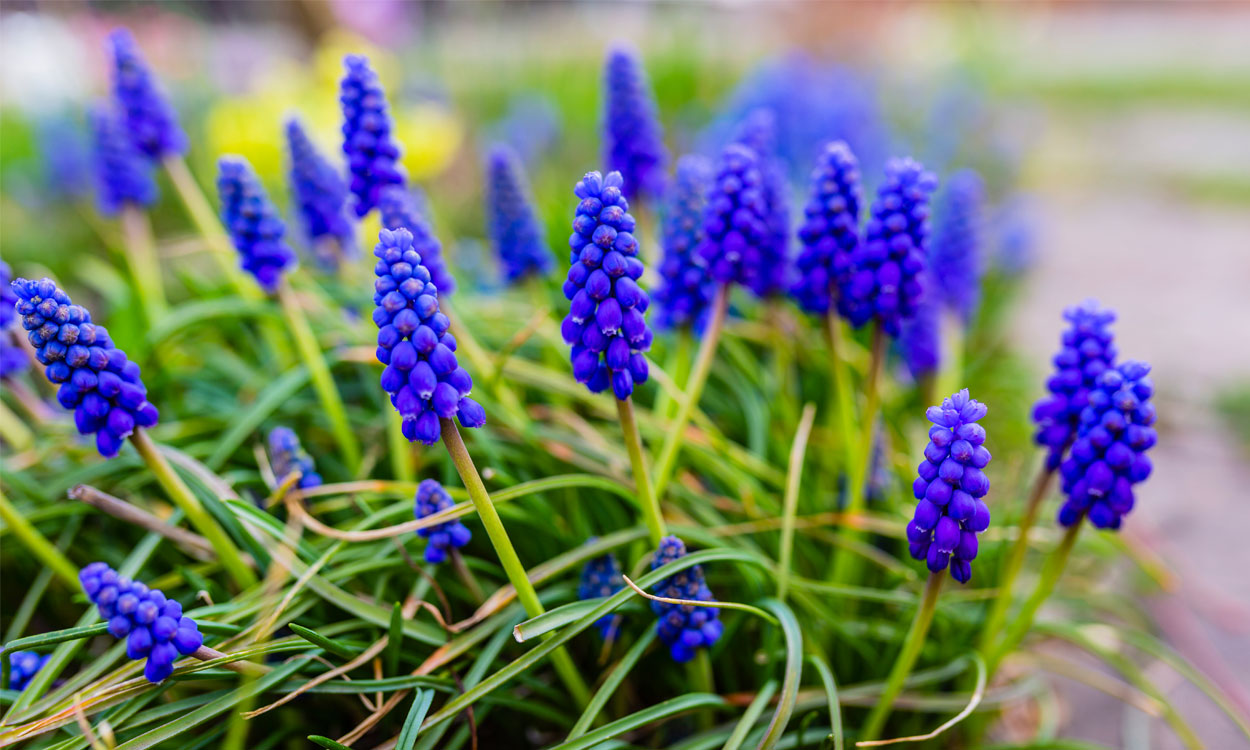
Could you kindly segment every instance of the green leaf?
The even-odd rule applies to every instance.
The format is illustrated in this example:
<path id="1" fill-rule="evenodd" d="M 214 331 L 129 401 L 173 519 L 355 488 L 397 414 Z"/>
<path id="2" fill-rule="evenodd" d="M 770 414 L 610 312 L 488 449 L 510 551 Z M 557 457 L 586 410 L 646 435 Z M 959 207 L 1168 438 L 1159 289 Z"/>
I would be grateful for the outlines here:
<path id="1" fill-rule="evenodd" d="M 400 602 L 396 602 L 392 609 L 388 632 L 388 641 L 385 651 L 385 661 L 387 674 L 397 674 L 402 645 L 404 618 Z"/>
<path id="2" fill-rule="evenodd" d="M 147 343 L 153 348 L 184 330 L 195 326 L 222 318 L 279 318 L 277 309 L 267 300 L 244 300 L 234 296 L 226 298 L 219 298 L 187 302 L 167 311 L 154 321 L 147 333 Z"/>
<path id="3" fill-rule="evenodd" d="M 305 386 L 309 379 L 309 372 L 303 364 L 292 368 L 275 379 L 261 392 L 255 402 L 240 413 L 236 413 L 232 416 L 229 427 L 218 440 L 213 453 L 206 461 L 206 465 L 212 469 L 219 469 L 224 463 L 238 448 L 248 436 L 254 433 L 261 423 Z"/>
<path id="4" fill-rule="evenodd" d="M 756 695 L 743 714 L 723 748 L 723 750 L 738 750 L 746 740 L 747 735 L 768 705 L 777 689 L 777 680 L 769 680 L 757 691 Z"/>
<path id="5" fill-rule="evenodd" d="M 656 638 L 655 628 L 648 628 L 631 646 L 628 652 L 612 670 L 592 698 L 567 737 L 566 741 L 575 739 L 585 734 L 608 701 L 646 650 Z"/>
<path id="6" fill-rule="evenodd" d="M 348 746 L 340 743 L 330 738 L 319 735 L 309 735 L 307 739 L 320 746 L 329 750 L 353 750 Z"/>
<path id="7" fill-rule="evenodd" d="M 518 643 L 522 643 L 574 622 L 580 619 L 603 603 L 603 598 L 576 601 L 548 610 L 543 614 L 519 624 L 513 629 L 513 636 Z"/>
<path id="8" fill-rule="evenodd" d="M 638 728 L 650 725 L 672 715 L 703 707 L 723 706 L 725 702 L 721 696 L 707 693 L 690 693 L 663 702 L 607 724 L 576 739 L 569 740 L 549 749 L 552 750 L 587 750 L 598 746 L 605 741 Z"/>
<path id="9" fill-rule="evenodd" d="M 782 736 L 794 710 L 802 677 L 803 646 L 801 629 L 793 612 L 788 606 L 776 599 L 766 599 L 761 603 L 765 608 L 773 612 L 780 624 L 785 640 L 786 653 L 785 670 L 782 689 L 777 708 L 769 725 L 768 730 L 758 746 L 759 750 L 770 750 L 775 747 Z"/>
<path id="10" fill-rule="evenodd" d="M 830 716 L 831 730 L 830 736 L 835 750 L 843 750 L 844 742 L 842 724 L 842 718 L 837 686 L 832 672 L 825 660 L 814 655 L 809 655 L 808 660 L 816 670 L 820 677 L 826 693 L 826 700 Z"/>
<path id="11" fill-rule="evenodd" d="M 422 722 L 431 706 L 434 695 L 433 691 L 417 691 L 414 697 L 413 703 L 396 743 L 395 750 L 412 750 L 418 738 Z"/>
<path id="12" fill-rule="evenodd" d="M 310 629 L 295 623 L 290 623 L 288 627 L 295 634 L 326 651 L 346 660 L 350 660 L 361 654 L 361 649 L 355 649 L 345 646 Z"/>

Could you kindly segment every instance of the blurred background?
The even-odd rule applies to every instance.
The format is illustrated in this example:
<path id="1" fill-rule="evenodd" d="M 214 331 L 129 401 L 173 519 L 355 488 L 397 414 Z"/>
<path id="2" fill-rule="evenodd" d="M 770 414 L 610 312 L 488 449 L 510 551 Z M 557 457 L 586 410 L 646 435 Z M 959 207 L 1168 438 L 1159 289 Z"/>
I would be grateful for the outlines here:
<path id="1" fill-rule="evenodd" d="M 280 206 L 287 206 L 282 122 L 298 111 L 325 153 L 338 154 L 338 81 L 345 52 L 369 54 L 389 93 L 409 175 L 422 187 L 460 282 L 488 291 L 500 283 L 483 238 L 481 158 L 490 142 L 509 142 L 525 161 L 552 244 L 566 235 L 573 177 L 600 167 L 601 59 L 612 42 L 625 41 L 639 48 L 654 85 L 671 150 L 715 152 L 746 111 L 768 105 L 778 116 L 780 152 L 792 169 L 797 208 L 807 171 L 823 140 L 842 137 L 855 148 L 870 190 L 890 155 L 914 155 L 940 176 L 971 166 L 985 177 L 989 199 L 981 243 L 994 278 L 979 326 L 1006 341 L 1022 372 L 1040 387 L 1061 328 L 1060 310 L 1091 295 L 1117 310 L 1121 353 L 1154 364 L 1162 431 L 1154 479 L 1145 485 L 1127 533 L 1140 548 L 1164 562 L 1166 590 L 1147 602 L 1165 636 L 1250 711 L 1250 544 L 1250 502 L 1250 219 L 1250 3 L 1174 4 L 569 3 L 266 2 L 6 2 L 0 10 L 0 254 L 21 274 L 46 269 L 83 294 L 107 298 L 122 284 L 97 249 L 110 231 L 92 209 L 85 107 L 108 92 L 104 36 L 119 24 L 129 27 L 173 98 L 191 138 L 190 164 L 202 184 L 209 187 L 219 154 L 238 153 L 249 157 Z M 1173 747 L 1176 740 L 1149 717 L 1085 686 L 1056 677 L 1064 685 L 1063 735 L 1123 747 Z M 1213 749 L 1239 747 L 1234 727 L 1200 693 L 1159 664 L 1150 669 Z M 153 214 L 166 256 L 202 254 L 169 189 Z M 1022 431 L 1033 397 L 1009 407 Z"/>

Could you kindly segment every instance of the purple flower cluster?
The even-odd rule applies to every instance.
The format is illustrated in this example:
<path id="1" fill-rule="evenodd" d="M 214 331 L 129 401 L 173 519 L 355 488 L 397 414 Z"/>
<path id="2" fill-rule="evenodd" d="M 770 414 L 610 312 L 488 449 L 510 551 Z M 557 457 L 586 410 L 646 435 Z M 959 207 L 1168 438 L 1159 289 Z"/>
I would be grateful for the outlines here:
<path id="1" fill-rule="evenodd" d="M 722 284 L 737 282 L 752 288 L 763 285 L 765 276 L 763 269 L 771 254 L 769 218 L 763 177 L 756 152 L 746 146 L 734 143 L 726 147 L 722 154 L 704 212 L 704 238 L 698 249 L 699 256 L 706 265 L 713 280 Z"/>
<path id="2" fill-rule="evenodd" d="M 936 301 L 925 295 L 920 301 L 913 317 L 902 322 L 898 339 L 898 346 L 904 362 L 913 379 L 918 380 L 936 373 L 941 363 L 941 339 L 940 324 L 941 312 Z"/>
<path id="3" fill-rule="evenodd" d="M 79 200 L 91 193 L 91 152 L 86 131 L 76 117 L 66 116 L 57 116 L 40 121 L 37 138 L 43 170 L 44 184 L 53 199 Z"/>
<path id="4" fill-rule="evenodd" d="M 21 372 L 28 366 L 28 358 L 14 339 L 15 330 L 13 325 L 17 318 L 15 307 L 19 300 L 10 285 L 12 278 L 10 266 L 0 259 L 0 378 L 6 378 Z"/>
<path id="5" fill-rule="evenodd" d="M 979 301 L 982 270 L 981 245 L 984 193 L 983 181 L 976 171 L 966 168 L 952 175 L 939 195 L 935 207 L 935 224 L 929 256 L 937 295 L 945 306 L 958 314 L 965 323 L 971 320 Z"/>
<path id="6" fill-rule="evenodd" d="M 379 329 L 376 357 L 385 366 L 380 382 L 403 419 L 403 434 L 409 440 L 431 445 L 441 438 L 440 420 L 456 417 L 465 428 L 481 427 L 485 422 L 484 408 L 470 397 L 472 379 L 467 371 L 459 366 L 455 355 L 456 341 L 448 331 L 450 319 L 439 311 L 438 290 L 414 245 L 413 236 L 409 229 L 381 230 L 374 253 L 377 258 L 373 320 Z"/>
<path id="7" fill-rule="evenodd" d="M 322 478 L 316 471 L 313 459 L 303 448 L 297 435 L 291 429 L 279 426 L 272 429 L 268 436 L 270 459 L 276 481 L 280 484 L 294 471 L 299 471 L 301 475 L 297 485 L 301 489 L 307 489 L 322 485 Z"/>
<path id="8" fill-rule="evenodd" d="M 640 196 L 658 197 L 664 193 L 668 157 L 658 116 L 656 102 L 644 69 L 634 50 L 618 45 L 609 52 L 605 66 L 605 87 L 606 95 L 604 119 L 605 134 L 604 159 L 610 171 L 620 172 L 636 198 Z"/>
<path id="9" fill-rule="evenodd" d="M 456 288 L 455 281 L 443 257 L 441 244 L 425 218 L 421 197 L 402 185 L 389 185 L 381 191 L 378 204 L 382 227 L 393 231 L 403 227 L 412 233 L 414 246 L 421 258 L 422 263 L 430 273 L 431 281 L 437 288 L 441 297 L 449 298 Z"/>
<path id="10" fill-rule="evenodd" d="M 10 657 L 10 671 L 8 689 L 19 692 L 23 691 L 38 671 L 42 669 L 52 655 L 48 654 L 42 655 L 28 651 L 14 651 Z"/>
<path id="11" fill-rule="evenodd" d="M 912 159 L 892 159 L 887 163 L 885 181 L 881 185 L 861 242 L 853 253 L 847 279 L 840 292 L 839 309 L 855 328 L 875 319 L 890 336 L 897 336 L 902 321 L 914 315 L 923 291 L 920 278 L 926 267 L 926 242 L 928 234 L 929 195 L 936 187 L 936 178 Z"/>
<path id="12" fill-rule="evenodd" d="M 789 189 L 785 167 L 777 159 L 777 126 L 775 113 L 766 107 L 751 111 L 740 126 L 734 141 L 752 150 L 757 156 L 765 207 L 766 240 L 760 244 L 761 258 L 758 266 L 748 270 L 747 286 L 758 297 L 764 297 L 782 292 L 788 286 L 790 228 Z"/>
<path id="13" fill-rule="evenodd" d="M 381 191 L 386 185 L 405 184 L 405 175 L 399 162 L 400 149 L 391 132 L 392 122 L 385 94 L 376 74 L 370 67 L 366 57 L 348 54 L 344 59 L 346 73 L 341 82 L 340 99 L 344 120 L 342 127 L 343 151 L 347 158 L 351 177 L 349 187 L 355 198 L 354 206 L 357 217 L 363 217 L 377 205 Z"/>
<path id="14" fill-rule="evenodd" d="M 502 265 L 505 279 L 510 284 L 532 275 L 541 277 L 549 272 L 553 264 L 552 256 L 547 244 L 542 226 L 534 210 L 520 160 L 510 147 L 498 143 L 491 148 L 487 158 L 486 193 L 487 228 L 490 241 Z"/>
<path id="15" fill-rule="evenodd" d="M 1113 335 L 1109 328 L 1116 318 L 1114 311 L 1100 307 L 1096 300 L 1088 300 L 1079 305 L 1064 310 L 1064 317 L 1070 325 L 1061 338 L 1061 348 L 1052 359 L 1056 370 L 1047 382 L 1048 395 L 1036 404 L 1033 411 L 1033 419 L 1038 428 L 1035 437 L 1036 442 L 1048 449 L 1047 466 L 1052 470 L 1059 467 L 1069 447 L 1076 438 L 1083 411 L 1087 405 L 1090 391 L 1096 384 L 1099 377 L 1114 364 L 1117 353 Z"/>
<path id="16" fill-rule="evenodd" d="M 152 165 L 134 145 L 112 107 L 101 102 L 91 109 L 89 116 L 93 140 L 93 173 L 96 185 L 96 200 L 99 211 L 106 216 L 115 215 L 127 204 L 143 207 L 152 205 L 158 197 L 158 190 L 152 174 Z"/>
<path id="17" fill-rule="evenodd" d="M 286 126 L 290 184 L 306 237 L 314 246 L 325 237 L 335 240 L 345 257 L 355 257 L 356 249 L 354 224 L 347 212 L 348 190 L 339 172 L 316 148 L 298 120 L 289 119 Z M 322 258 L 318 259 L 330 268 L 337 265 L 337 257 Z"/>
<path id="18" fill-rule="evenodd" d="M 804 209 L 804 219 L 797 232 L 803 247 L 796 261 L 798 277 L 791 291 L 801 308 L 810 314 L 826 315 L 832 307 L 834 290 L 843 283 L 851 264 L 852 255 L 859 242 L 859 216 L 861 200 L 859 162 L 844 141 L 826 143 L 811 174 L 809 197 Z"/>
<path id="19" fill-rule="evenodd" d="M 651 606 L 658 619 L 656 632 L 662 642 L 669 647 L 672 659 L 678 663 L 690 661 L 699 647 L 711 647 L 722 634 L 723 624 L 719 618 L 719 608 L 713 607 L 653 601 Z M 652 593 L 665 598 L 707 602 L 715 600 L 705 581 L 702 566 L 695 565 L 660 581 Z M 686 548 L 683 541 L 673 535 L 663 539 L 652 560 L 651 569 L 655 570 L 686 555 Z"/>
<path id="20" fill-rule="evenodd" d="M 1150 476 L 1152 465 L 1146 453 L 1156 443 L 1157 435 L 1153 425 L 1157 416 L 1152 402 L 1153 384 L 1149 376 L 1150 366 L 1140 361 L 1128 361 L 1102 372 L 1088 393 L 1086 407 L 1081 411 L 1079 431 L 1068 458 L 1060 466 L 1063 490 L 1068 496 L 1059 513 L 1058 520 L 1063 526 L 1071 526 L 1087 515 L 1096 528 L 1120 529 L 1123 516 L 1132 510 L 1135 500 L 1132 487 Z"/>
<path id="21" fill-rule="evenodd" d="M 683 156 L 677 161 L 675 179 L 668 192 L 662 229 L 663 259 L 658 269 L 662 281 L 655 294 L 658 316 L 657 325 L 668 330 L 688 326 L 701 332 L 707 321 L 715 291 L 715 286 L 702 259 L 696 252 L 703 238 L 703 213 L 711 180 L 711 165 L 705 158 L 692 154 Z"/>
<path id="22" fill-rule="evenodd" d="M 910 553 L 914 559 L 925 560 L 930 571 L 937 573 L 949 567 L 951 577 L 964 584 L 971 578 L 971 562 L 978 554 L 978 534 L 989 527 L 990 513 L 983 499 L 989 488 L 989 481 L 983 471 L 992 458 L 984 446 L 985 430 L 976 422 L 986 415 L 988 408 L 970 397 L 966 388 L 927 409 L 926 416 L 933 425 L 913 489 L 918 502 L 913 519 L 906 527 Z"/>
<path id="23" fill-rule="evenodd" d="M 610 597 L 625 587 L 621 567 L 614 554 L 609 553 L 587 561 L 582 571 L 578 589 L 578 600 L 585 600 Z M 609 614 L 601 618 L 594 623 L 603 638 L 607 640 L 613 637 L 621 617 L 616 614 Z"/>
<path id="24" fill-rule="evenodd" d="M 18 299 L 15 307 L 40 362 L 45 365 L 47 379 L 59 386 L 57 400 L 64 408 L 74 410 L 77 429 L 83 434 L 95 433 L 98 451 L 106 458 L 116 456 L 125 438 L 137 428 L 154 426 L 160 417 L 157 409 L 148 400 L 138 364 L 128 360 L 124 352 L 115 347 L 106 329 L 92 323 L 88 310 L 72 303 L 68 295 L 47 278 L 36 281 L 19 278 L 11 285 Z"/>
<path id="25" fill-rule="evenodd" d="M 456 519 L 437 525 L 419 529 L 417 534 L 428 541 L 424 554 L 427 563 L 436 564 L 444 562 L 451 551 L 466 546 L 471 538 L 471 532 L 460 520 Z M 415 496 L 414 509 L 414 517 L 419 520 L 452 507 L 454 503 L 451 497 L 438 482 L 432 479 L 425 479 L 419 485 Z"/>
<path id="26" fill-rule="evenodd" d="M 571 359 L 575 378 L 597 394 L 611 385 L 616 398 L 628 399 L 636 385 L 647 381 L 649 370 L 644 353 L 651 346 L 652 334 L 644 315 L 649 305 L 649 296 L 637 283 L 644 270 L 634 232 L 635 221 L 623 196 L 623 178 L 619 172 L 611 172 L 605 177 L 596 171 L 587 173 L 573 190 L 579 199 L 569 243 L 571 268 L 562 290 L 572 305 L 561 329 L 564 340 L 572 346 Z"/>
<path id="27" fill-rule="evenodd" d="M 167 156 L 184 154 L 187 149 L 187 137 L 180 127 L 176 113 L 145 62 L 130 32 L 122 27 L 113 31 L 109 37 L 113 60 L 113 94 L 124 111 L 126 128 L 135 147 L 148 157 L 156 161 Z"/>
<path id="28" fill-rule="evenodd" d="M 116 638 L 127 638 L 127 657 L 136 660 L 147 657 L 143 675 L 152 683 L 160 683 L 172 674 L 174 661 L 179 655 L 186 656 L 193 654 L 203 645 L 203 637 L 193 619 L 183 615 L 179 602 L 167 598 L 161 591 L 121 576 L 105 563 L 97 562 L 88 565 L 80 571 L 79 578 L 84 591 L 99 613 L 108 623 L 108 631 Z"/>
<path id="29" fill-rule="evenodd" d="M 285 226 L 251 166 L 244 157 L 224 156 L 219 160 L 218 191 L 221 207 L 221 217 L 241 258 L 241 267 L 252 275 L 266 292 L 273 293 L 277 288 L 284 272 L 295 266 L 297 257 L 284 240 Z"/>

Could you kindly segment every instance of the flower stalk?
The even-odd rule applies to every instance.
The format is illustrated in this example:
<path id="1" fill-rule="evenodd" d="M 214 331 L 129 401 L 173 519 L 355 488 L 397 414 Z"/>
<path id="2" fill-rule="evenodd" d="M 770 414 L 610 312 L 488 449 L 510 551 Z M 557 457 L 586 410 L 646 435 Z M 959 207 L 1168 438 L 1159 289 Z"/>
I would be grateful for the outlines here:
<path id="1" fill-rule="evenodd" d="M 126 259 L 130 267 L 132 277 L 137 287 L 147 321 L 151 324 L 158 321 L 167 304 L 161 277 L 161 268 L 155 245 L 150 219 L 142 207 L 132 204 L 125 204 L 120 211 L 120 221 L 123 232 Z"/>
<path id="2" fill-rule="evenodd" d="M 176 154 L 169 154 L 162 157 L 161 162 L 189 216 L 211 251 L 211 254 L 238 295 L 247 300 L 260 300 L 262 296 L 258 289 L 243 277 L 236 265 L 237 254 L 219 219 L 187 166 L 183 156 Z"/>
<path id="3" fill-rule="evenodd" d="M 638 427 L 632 398 L 616 399 L 617 408 L 637 489 L 639 506 L 653 546 L 658 547 L 666 532 L 660 504 L 651 484 L 646 467 L 641 438 Z"/>
<path id="4" fill-rule="evenodd" d="M 944 571 L 930 574 L 918 609 L 903 643 L 901 651 L 892 668 L 880 697 L 870 713 L 862 731 L 861 741 L 869 741 L 878 738 L 891 712 L 894 702 L 901 692 L 905 682 L 923 647 L 926 636 L 934 615 L 944 577 Z"/>

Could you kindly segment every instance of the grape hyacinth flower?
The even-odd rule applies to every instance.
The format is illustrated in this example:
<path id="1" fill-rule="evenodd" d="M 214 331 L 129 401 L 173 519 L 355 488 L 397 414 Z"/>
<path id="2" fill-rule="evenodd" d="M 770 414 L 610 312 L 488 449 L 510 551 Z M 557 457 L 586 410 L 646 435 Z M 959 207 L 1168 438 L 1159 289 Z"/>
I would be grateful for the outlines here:
<path id="1" fill-rule="evenodd" d="M 765 206 L 766 242 L 761 244 L 762 257 L 759 263 L 746 266 L 747 279 L 744 283 L 756 296 L 762 298 L 783 291 L 787 286 L 790 259 L 789 254 L 790 225 L 788 185 L 785 168 L 777 161 L 777 133 L 776 116 L 770 108 L 760 108 L 749 113 L 739 128 L 735 142 L 750 148 L 757 155 Z"/>
<path id="2" fill-rule="evenodd" d="M 940 309 L 935 301 L 925 295 L 918 305 L 914 317 L 902 323 L 898 340 L 898 345 L 904 362 L 913 379 L 920 381 L 935 374 L 939 369 L 941 361 Z"/>
<path id="3" fill-rule="evenodd" d="M 40 654 L 28 651 L 16 651 L 11 654 L 10 661 L 11 666 L 8 689 L 19 692 L 23 691 L 35 675 L 49 660 L 50 654 Z"/>
<path id="4" fill-rule="evenodd" d="M 740 144 L 731 144 L 723 151 L 704 214 L 704 237 L 698 252 L 716 282 L 726 284 L 735 282 L 748 285 L 754 282 L 762 265 L 769 257 L 769 241 L 768 208 L 758 156 L 753 150 Z"/>
<path id="5" fill-rule="evenodd" d="M 298 120 L 290 119 L 286 126 L 290 185 L 300 215 L 305 236 L 314 247 L 327 238 L 336 242 L 344 257 L 354 257 L 356 253 L 354 225 L 346 210 L 348 194 L 347 188 L 338 170 L 316 148 Z M 318 254 L 318 261 L 329 267 L 337 266 L 337 258 L 332 255 L 323 258 Z"/>
<path id="6" fill-rule="evenodd" d="M 935 282 L 934 289 L 944 306 L 954 311 L 966 325 L 971 319 L 979 301 L 982 270 L 981 245 L 984 193 L 983 181 L 976 171 L 966 168 L 952 175 L 939 195 L 935 207 L 934 230 L 932 238 L 929 259 Z"/>
<path id="7" fill-rule="evenodd" d="M 723 628 L 718 608 L 656 601 L 652 600 L 651 606 L 658 619 L 656 632 L 662 642 L 669 647 L 672 659 L 679 663 L 690 661 L 700 647 L 710 648 L 721 635 Z M 656 583 L 655 594 L 667 598 L 698 601 L 715 601 L 706 583 L 701 565 L 695 565 Z M 673 535 L 663 539 L 652 561 L 651 569 L 655 570 L 686 555 L 686 548 L 683 541 Z"/>
<path id="8" fill-rule="evenodd" d="M 161 683 L 173 673 L 173 661 L 179 656 L 193 655 L 203 644 L 203 637 L 194 620 L 185 616 L 179 603 L 166 597 L 160 590 L 150 588 L 143 583 L 122 577 L 104 562 L 94 562 L 81 569 L 79 577 L 83 590 L 108 624 L 109 633 L 116 638 L 126 638 L 128 658 L 136 660 L 146 657 L 144 677 L 153 683 Z"/>
<path id="9" fill-rule="evenodd" d="M 188 144 L 187 138 L 179 124 L 177 114 L 148 67 L 129 31 L 119 27 L 110 34 L 109 41 L 113 58 L 113 95 L 124 111 L 126 128 L 135 147 L 152 160 L 159 160 L 167 156 L 185 154 Z"/>
<path id="10" fill-rule="evenodd" d="M 418 535 L 428 541 L 424 554 L 427 563 L 436 564 L 444 562 L 451 551 L 464 547 L 471 540 L 471 532 L 460 520 L 455 519 L 434 526 L 418 529 Z M 419 485 L 415 496 L 414 517 L 419 520 L 452 507 L 454 503 L 451 497 L 439 483 L 432 479 L 425 479 Z"/>
<path id="11" fill-rule="evenodd" d="M 218 191 L 221 204 L 221 217 L 241 258 L 241 267 L 254 276 L 260 286 L 269 293 L 276 291 L 284 273 L 296 265 L 296 256 L 284 240 L 285 226 L 248 161 L 239 156 L 223 156 L 219 161 Z"/>
<path id="12" fill-rule="evenodd" d="M 605 598 L 611 596 L 624 588 L 624 581 L 620 564 L 613 554 L 609 553 L 591 559 L 585 565 L 582 571 L 578 589 L 578 598 L 582 601 L 597 598 Z M 619 614 L 609 614 L 601 618 L 594 623 L 602 638 L 609 640 L 614 636 L 619 620 Z"/>
<path id="13" fill-rule="evenodd" d="M 402 185 L 389 185 L 381 191 L 378 206 L 382 227 L 393 231 L 402 228 L 409 230 L 413 236 L 414 247 L 421 257 L 421 261 L 430 273 L 431 280 L 442 298 L 449 298 L 456 288 L 456 283 L 445 262 L 441 245 L 424 216 L 423 197 Z"/>
<path id="14" fill-rule="evenodd" d="M 413 233 L 402 228 L 395 230 L 382 229 L 374 253 L 377 258 L 373 319 L 379 330 L 376 358 L 386 366 L 381 377 L 381 385 L 402 417 L 402 432 L 408 440 L 430 445 L 440 441 L 440 419 L 456 417 L 465 428 L 480 428 L 486 421 L 482 406 L 471 398 L 472 380 L 468 372 L 459 366 L 455 354 L 456 340 L 448 331 L 450 319 L 439 311 L 438 289 L 414 244 Z"/>
<path id="15" fill-rule="evenodd" d="M 6 378 L 21 372 L 28 366 L 27 357 L 13 337 L 15 332 L 13 324 L 17 319 L 17 314 L 15 309 L 18 299 L 10 285 L 12 279 L 11 270 L 7 263 L 0 259 L 0 378 Z"/>
<path id="16" fill-rule="evenodd" d="M 125 440 L 137 427 L 153 427 L 160 417 L 157 409 L 148 401 L 139 366 L 116 347 L 104 327 L 93 324 L 87 310 L 77 305 L 49 278 L 36 281 L 18 278 L 11 285 L 18 299 L 15 306 L 39 362 L 45 365 L 48 381 L 59 385 L 57 400 L 63 407 L 74 411 L 76 427 L 81 434 L 95 433 L 97 449 L 106 459 L 115 456 Z"/>
<path id="17" fill-rule="evenodd" d="M 644 315 L 649 305 L 649 296 L 637 283 L 644 270 L 634 232 L 635 221 L 623 196 L 623 178 L 619 172 L 611 172 L 605 177 L 593 170 L 577 183 L 574 192 L 579 199 L 570 240 L 570 271 L 562 289 L 572 306 L 561 327 L 564 340 L 572 346 L 571 359 L 575 378 L 596 394 L 611 386 L 617 400 L 629 399 L 635 385 L 647 381 L 649 370 L 644 353 L 651 346 L 652 334 Z"/>
<path id="18" fill-rule="evenodd" d="M 609 171 L 620 172 L 626 185 L 633 191 L 635 199 L 642 196 L 657 197 L 663 195 L 668 158 L 654 95 L 644 69 L 635 51 L 619 44 L 609 52 L 605 65 L 604 160 Z"/>
<path id="19" fill-rule="evenodd" d="M 93 139 L 93 170 L 96 186 L 97 207 L 104 216 L 114 216 L 127 204 L 145 207 L 154 204 L 158 196 L 157 186 L 153 178 L 151 165 L 137 149 L 124 130 L 116 112 L 107 104 L 99 104 L 91 109 L 89 116 Z"/>
<path id="20" fill-rule="evenodd" d="M 1152 465 L 1146 454 L 1158 439 L 1153 425 L 1157 416 L 1151 400 L 1153 389 L 1149 364 L 1137 361 L 1127 361 L 1102 373 L 1088 394 L 1087 404 L 1081 413 L 1079 432 L 1068 457 L 1060 467 L 1062 487 L 1068 498 L 1059 511 L 1058 523 L 1070 527 L 1086 516 L 1098 528 L 1119 529 L 1124 516 L 1132 510 L 1135 500 L 1132 487 L 1150 476 Z"/>
<path id="21" fill-rule="evenodd" d="M 510 284 L 531 275 L 542 277 L 550 271 L 553 263 L 542 226 L 534 210 L 520 160 L 509 147 L 497 144 L 491 148 L 487 158 L 486 195 L 486 208 L 488 235 L 495 252 L 501 263 L 505 279 Z"/>
<path id="22" fill-rule="evenodd" d="M 923 291 L 920 278 L 926 267 L 926 247 L 928 232 L 928 196 L 936 187 L 936 178 L 913 159 L 891 159 L 887 164 L 885 182 L 878 188 L 878 196 L 872 207 L 872 214 L 865 228 L 864 239 L 853 252 L 849 274 L 840 294 L 840 312 L 857 328 L 875 319 L 888 335 L 897 336 L 903 320 L 913 316 Z"/>
<path id="23" fill-rule="evenodd" d="M 715 285 L 702 259 L 696 252 L 703 238 L 703 214 L 711 181 L 711 165 L 705 158 L 690 153 L 677 161 L 675 178 L 667 197 L 662 228 L 663 258 L 658 269 L 662 281 L 655 295 L 658 315 L 657 325 L 667 330 L 688 326 L 698 333 L 705 329 L 715 291 Z"/>
<path id="24" fill-rule="evenodd" d="M 44 184 L 51 195 L 58 199 L 78 200 L 87 197 L 91 190 L 91 154 L 87 134 L 76 117 L 58 116 L 42 121 L 38 129 L 37 137 L 43 170 Z"/>
<path id="25" fill-rule="evenodd" d="M 984 428 L 977 423 L 988 411 L 986 406 L 970 398 L 968 390 L 964 389 L 926 410 L 926 417 L 933 425 L 913 489 L 918 502 L 913 519 L 906 528 L 910 554 L 914 559 L 925 560 L 930 571 L 938 573 L 949 566 L 951 576 L 962 584 L 971 579 L 971 562 L 977 556 L 978 546 L 977 534 L 989 527 L 990 513 L 983 499 L 989 488 L 989 482 L 983 470 L 992 458 L 983 444 L 986 436 Z"/>
<path id="26" fill-rule="evenodd" d="M 790 292 L 804 311 L 814 315 L 827 315 L 833 304 L 832 297 L 840 284 L 844 283 L 853 253 L 859 242 L 859 216 L 861 200 L 860 172 L 857 159 L 845 142 L 837 141 L 826 144 L 811 174 L 809 198 L 804 208 L 804 219 L 797 232 L 803 247 L 796 261 L 798 277 Z"/>
<path id="27" fill-rule="evenodd" d="M 1096 300 L 1087 300 L 1080 305 L 1068 308 L 1063 313 L 1070 326 L 1061 336 L 1061 348 L 1052 359 L 1056 370 L 1047 382 L 1048 395 L 1034 406 L 1033 419 L 1038 427 L 1034 441 L 1048 449 L 1047 468 L 1052 470 L 1058 468 L 1077 435 L 1082 413 L 1087 405 L 1090 391 L 1095 387 L 1099 377 L 1114 364 L 1117 353 L 1113 334 L 1108 327 L 1117 319 L 1114 311 L 1101 307 Z"/>
<path id="28" fill-rule="evenodd" d="M 366 57 L 357 55 L 347 55 L 344 59 L 346 73 L 341 82 L 340 99 L 344 120 L 342 127 L 343 151 L 347 158 L 350 175 L 350 189 L 355 198 L 354 209 L 358 217 L 363 217 L 377 205 L 381 190 L 388 185 L 405 184 L 405 174 L 399 162 L 400 147 L 392 135 L 392 122 L 386 97 L 376 73 L 372 70 Z"/>
<path id="29" fill-rule="evenodd" d="M 313 459 L 303 448 L 297 435 L 291 429 L 279 426 L 272 429 L 268 436 L 270 458 L 276 483 L 281 484 L 294 471 L 299 471 L 301 475 L 297 485 L 301 489 L 308 489 L 323 484 L 321 476 L 316 472 Z"/>

